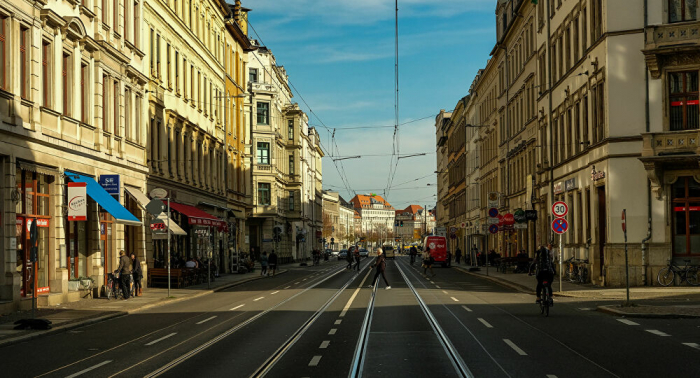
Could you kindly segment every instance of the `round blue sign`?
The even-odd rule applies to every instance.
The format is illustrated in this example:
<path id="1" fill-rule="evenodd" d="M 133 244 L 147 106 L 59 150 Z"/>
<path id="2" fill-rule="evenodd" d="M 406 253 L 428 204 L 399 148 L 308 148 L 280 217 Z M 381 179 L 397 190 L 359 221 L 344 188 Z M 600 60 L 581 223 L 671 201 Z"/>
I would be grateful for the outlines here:
<path id="1" fill-rule="evenodd" d="M 492 234 L 496 234 L 498 231 L 499 230 L 498 225 L 494 224 L 489 226 L 489 232 Z"/>
<path id="2" fill-rule="evenodd" d="M 498 209 L 496 208 L 490 208 L 488 212 L 489 216 L 489 217 L 494 218 L 498 216 Z"/>

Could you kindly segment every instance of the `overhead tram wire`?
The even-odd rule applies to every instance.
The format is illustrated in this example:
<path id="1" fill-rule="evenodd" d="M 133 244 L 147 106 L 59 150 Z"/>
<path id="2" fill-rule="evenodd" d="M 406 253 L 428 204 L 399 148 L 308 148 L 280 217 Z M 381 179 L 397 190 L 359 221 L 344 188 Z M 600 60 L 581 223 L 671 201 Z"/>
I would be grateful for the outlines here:
<path id="1" fill-rule="evenodd" d="M 399 11 L 398 4 L 398 0 L 395 0 L 395 68 L 394 72 L 395 86 L 395 123 L 393 139 L 393 147 L 392 149 L 395 155 L 390 159 L 390 170 L 387 183 L 387 187 L 385 191 L 385 196 L 390 195 L 391 186 L 395 177 L 398 166 L 400 150 L 399 139 L 399 58 L 399 35 L 398 12 Z"/>

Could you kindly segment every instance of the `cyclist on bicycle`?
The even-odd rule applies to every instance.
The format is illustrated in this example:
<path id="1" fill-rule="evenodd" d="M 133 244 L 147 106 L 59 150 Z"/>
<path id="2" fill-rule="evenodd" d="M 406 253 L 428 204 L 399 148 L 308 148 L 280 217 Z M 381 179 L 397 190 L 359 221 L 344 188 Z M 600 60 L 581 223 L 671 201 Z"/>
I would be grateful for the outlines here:
<path id="1" fill-rule="evenodd" d="M 536 303 L 541 303 L 541 294 L 544 282 L 548 282 L 546 288 L 549 292 L 551 300 L 552 289 L 551 286 L 556 271 L 554 265 L 553 260 L 552 245 L 547 243 L 547 247 L 542 246 L 536 251 L 534 260 L 529 269 L 529 275 L 533 275 L 533 269 L 537 271 L 535 272 L 537 280 L 536 293 L 537 298 Z"/>

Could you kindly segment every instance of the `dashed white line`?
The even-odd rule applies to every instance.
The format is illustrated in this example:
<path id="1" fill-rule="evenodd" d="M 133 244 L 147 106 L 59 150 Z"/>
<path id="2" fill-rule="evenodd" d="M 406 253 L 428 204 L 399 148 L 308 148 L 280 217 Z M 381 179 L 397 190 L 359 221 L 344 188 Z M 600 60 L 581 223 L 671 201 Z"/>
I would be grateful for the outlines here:
<path id="1" fill-rule="evenodd" d="M 273 295 L 279 293 L 279 291 L 274 291 L 276 292 L 272 292 L 271 295 Z"/>
<path id="2" fill-rule="evenodd" d="M 700 350 L 700 344 L 694 343 L 683 343 L 683 345 L 689 346 L 689 347 Z"/>
<path id="3" fill-rule="evenodd" d="M 593 308 L 578 308 L 578 310 L 583 311 L 593 311 Z"/>
<path id="4" fill-rule="evenodd" d="M 470 312 L 472 312 L 472 310 L 466 306 L 463 305 L 462 308 L 467 311 Z"/>
<path id="5" fill-rule="evenodd" d="M 451 297 L 452 300 L 456 302 L 460 302 L 459 301 L 457 298 L 453 297 Z"/>
<path id="6" fill-rule="evenodd" d="M 218 316 L 213 316 L 209 318 L 208 318 L 196 323 L 197 325 L 205 323 L 217 317 Z"/>
<path id="7" fill-rule="evenodd" d="M 178 333 L 170 333 L 170 334 L 158 339 L 144 345 L 149 346 L 150 346 L 155 344 L 159 342 L 169 338 L 177 334 Z"/>
<path id="8" fill-rule="evenodd" d="M 264 299 L 264 297 L 260 297 L 253 300 L 254 301 L 258 301 Z"/>
<path id="9" fill-rule="evenodd" d="M 482 324 L 488 328 L 493 328 L 493 326 L 485 320 L 482 318 L 477 318 Z"/>
<path id="10" fill-rule="evenodd" d="M 291 287 L 292 286 L 288 286 L 283 289 L 287 289 Z"/>
<path id="11" fill-rule="evenodd" d="M 299 282 L 295 282 L 295 285 L 301 283 Z"/>
<path id="12" fill-rule="evenodd" d="M 506 344 L 508 345 L 520 355 L 523 356 L 527 355 L 527 353 L 525 352 L 511 341 L 512 340 L 507 339 L 503 339 Z"/>
<path id="13" fill-rule="evenodd" d="M 443 290 L 442 291 L 443 293 L 447 295 L 449 293 L 447 291 Z"/>
<path id="14" fill-rule="evenodd" d="M 644 331 L 648 331 L 647 332 L 660 336 L 665 337 L 671 336 L 670 335 L 658 330 L 650 330 L 648 329 Z"/>
<path id="15" fill-rule="evenodd" d="M 305 281 L 309 278 L 306 278 L 301 281 Z"/>
<path id="16" fill-rule="evenodd" d="M 235 307 L 230 309 L 229 311 L 233 311 L 246 305 L 244 304 L 240 304 L 242 305 L 239 305 Z"/>
<path id="17" fill-rule="evenodd" d="M 434 286 L 439 289 L 441 288 L 441 287 L 437 285 Z"/>
<path id="18" fill-rule="evenodd" d="M 317 366 L 319 363 L 322 357 L 323 356 L 318 355 L 316 356 L 314 356 L 309 363 L 308 366 L 313 367 Z"/>
<path id="19" fill-rule="evenodd" d="M 327 334 L 332 335 L 336 334 L 337 330 L 338 329 L 330 329 L 329 333 Z"/>
<path id="20" fill-rule="evenodd" d="M 336 320 L 334 324 L 336 325 L 340 325 L 342 321 L 342 319 L 337 319 L 339 320 Z"/>
<path id="21" fill-rule="evenodd" d="M 346 304 L 343 309 L 339 316 L 340 318 L 344 317 L 361 288 L 363 287 L 365 282 L 369 275 L 370 275 L 371 271 L 368 271 L 364 278 L 360 284 Z"/>
<path id="22" fill-rule="evenodd" d="M 100 367 L 108 364 L 112 362 L 112 360 L 108 360 L 100 363 L 91 367 L 90 367 L 78 372 L 66 377 L 67 378 L 73 378 Z"/>
<path id="23" fill-rule="evenodd" d="M 329 340 L 324 340 L 326 341 L 323 341 L 319 347 L 321 349 L 325 349 L 329 346 L 330 342 Z"/>
<path id="24" fill-rule="evenodd" d="M 557 376 L 555 375 L 547 375 L 547 378 L 557 378 Z"/>
<path id="25" fill-rule="evenodd" d="M 633 321 L 625 319 L 616 319 L 620 322 L 625 324 L 634 326 L 639 325 L 639 324 Z"/>
<path id="26" fill-rule="evenodd" d="M 432 284 L 435 284 L 432 280 L 428 281 Z"/>

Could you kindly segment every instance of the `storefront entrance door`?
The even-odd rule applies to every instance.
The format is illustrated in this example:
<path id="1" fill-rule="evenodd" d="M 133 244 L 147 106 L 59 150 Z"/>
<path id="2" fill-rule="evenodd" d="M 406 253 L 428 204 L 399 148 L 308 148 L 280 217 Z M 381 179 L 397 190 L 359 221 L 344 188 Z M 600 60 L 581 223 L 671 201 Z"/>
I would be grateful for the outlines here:
<path id="1" fill-rule="evenodd" d="M 695 181 L 692 177 L 680 177 L 673 185 L 672 193 L 673 199 L 671 204 L 674 223 L 673 228 L 673 257 L 688 257 L 691 255 L 700 255 L 700 184 Z"/>
<path id="2" fill-rule="evenodd" d="M 603 186 L 597 188 L 598 194 L 598 230 L 599 264 L 600 271 L 601 277 L 604 273 L 605 261 L 605 246 L 607 239 L 607 230 L 606 226 L 607 224 L 605 187 Z"/>
<path id="3" fill-rule="evenodd" d="M 86 264 L 87 252 L 87 221 L 68 221 L 68 233 L 67 264 L 69 275 L 69 279 L 74 279 L 87 276 L 87 268 Z"/>

